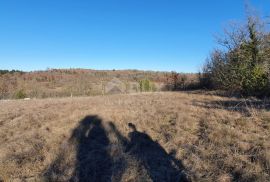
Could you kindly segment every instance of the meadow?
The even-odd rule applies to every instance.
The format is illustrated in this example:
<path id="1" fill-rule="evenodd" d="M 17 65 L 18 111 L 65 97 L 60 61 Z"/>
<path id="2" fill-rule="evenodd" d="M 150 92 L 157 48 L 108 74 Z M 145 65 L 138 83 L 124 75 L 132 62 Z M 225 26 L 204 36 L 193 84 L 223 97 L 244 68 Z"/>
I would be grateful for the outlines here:
<path id="1" fill-rule="evenodd" d="M 116 181 L 218 181 L 222 182 L 237 181 L 270 181 L 270 117 L 268 100 L 261 100 L 253 98 L 243 99 L 213 95 L 209 92 L 193 91 L 185 92 L 165 92 L 122 94 L 86 97 L 75 97 L 22 100 L 0 100 L 0 181 Z"/>

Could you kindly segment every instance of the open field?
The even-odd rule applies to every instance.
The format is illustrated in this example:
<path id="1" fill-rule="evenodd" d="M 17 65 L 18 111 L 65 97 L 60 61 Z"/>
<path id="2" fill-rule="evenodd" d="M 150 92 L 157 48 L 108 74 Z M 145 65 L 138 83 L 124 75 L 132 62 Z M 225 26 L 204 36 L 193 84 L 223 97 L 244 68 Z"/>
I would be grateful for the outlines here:
<path id="1" fill-rule="evenodd" d="M 189 92 L 159 92 L 155 93 L 129 94 L 104 96 L 69 98 L 22 100 L 0 101 L 0 179 L 6 181 L 83 181 L 87 179 L 93 181 L 223 181 L 270 181 L 270 115 L 267 104 L 259 100 L 245 101 L 243 100 Z"/>

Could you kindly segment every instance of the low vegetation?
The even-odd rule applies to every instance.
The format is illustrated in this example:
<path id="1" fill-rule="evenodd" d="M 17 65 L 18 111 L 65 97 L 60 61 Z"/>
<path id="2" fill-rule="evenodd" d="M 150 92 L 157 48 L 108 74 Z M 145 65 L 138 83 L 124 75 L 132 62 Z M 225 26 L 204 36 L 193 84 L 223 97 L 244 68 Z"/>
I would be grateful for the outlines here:
<path id="1" fill-rule="evenodd" d="M 25 94 L 24 90 L 20 89 L 22 90 L 17 91 L 15 94 L 15 98 L 18 99 L 23 99 L 27 97 L 26 92 Z"/>
<path id="2" fill-rule="evenodd" d="M 156 91 L 156 89 L 155 84 L 148 79 L 142 79 L 144 80 L 140 80 L 139 83 L 140 90 L 141 92 L 145 92 Z"/>
<path id="3" fill-rule="evenodd" d="M 237 181 L 270 181 L 270 127 L 269 100 L 241 99 L 220 97 L 202 92 L 157 92 L 155 93 L 127 94 L 106 96 L 48 99 L 0 101 L 0 178 L 4 181 L 81 181 L 88 179 L 95 181 Z"/>

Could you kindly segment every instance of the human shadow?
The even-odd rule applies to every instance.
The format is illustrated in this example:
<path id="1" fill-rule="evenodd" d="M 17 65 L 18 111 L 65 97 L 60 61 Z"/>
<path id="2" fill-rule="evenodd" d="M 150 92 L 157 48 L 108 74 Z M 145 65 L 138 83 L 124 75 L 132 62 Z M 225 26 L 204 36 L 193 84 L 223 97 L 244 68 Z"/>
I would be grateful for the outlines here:
<path id="1" fill-rule="evenodd" d="M 105 130 L 102 124 L 102 120 L 95 116 L 88 116 L 82 120 L 78 128 L 76 128 L 73 132 L 71 139 L 77 141 L 77 148 L 76 161 L 77 159 L 75 170 L 76 168 L 75 176 L 81 181 L 101 181 L 99 182 L 106 181 L 110 181 L 112 173 L 111 170 L 112 164 L 112 160 L 109 154 L 108 147 L 110 143 Z"/>
<path id="2" fill-rule="evenodd" d="M 107 134 L 103 126 L 102 121 L 98 116 L 93 115 L 85 117 L 79 124 L 77 128 L 73 130 L 73 132 L 68 142 L 68 145 L 61 150 L 60 153 L 56 159 L 45 173 L 47 181 L 77 181 L 82 182 L 86 181 L 101 182 L 105 182 L 110 181 L 112 173 L 112 160 L 109 154 L 109 150 L 108 149 L 110 142 L 107 136 Z M 76 154 L 75 159 L 75 163 L 69 164 L 72 157 L 68 156 L 69 150 L 74 146 Z M 67 168 L 72 165 L 73 170 L 72 174 Z"/>
<path id="3" fill-rule="evenodd" d="M 135 159 L 147 172 L 148 176 L 144 176 L 140 179 L 146 178 L 146 177 L 155 182 L 182 182 L 189 181 L 186 176 L 184 168 L 181 162 L 174 157 L 172 153 L 168 154 L 162 146 L 157 142 L 153 141 L 151 137 L 145 133 L 139 132 L 134 124 L 130 123 L 128 124 L 130 131 L 127 137 L 123 136 L 113 123 L 110 121 L 106 128 L 99 116 L 93 115 L 85 117 L 73 131 L 67 143 L 63 145 L 55 161 L 47 169 L 44 174 L 46 181 L 63 181 L 82 182 L 86 181 L 97 182 L 124 181 L 126 180 L 121 177 L 124 175 L 126 168 L 130 167 L 128 161 Z M 112 155 L 115 145 L 115 143 L 110 138 L 113 134 L 118 140 L 116 145 L 120 147 L 122 152 L 117 152 Z M 73 148 L 74 152 L 71 151 Z"/>
<path id="4" fill-rule="evenodd" d="M 169 154 L 164 149 L 159 143 L 154 141 L 150 136 L 143 132 L 139 132 L 134 124 L 130 123 L 128 125 L 131 131 L 128 135 L 128 139 L 122 136 L 113 123 L 110 123 L 111 128 L 113 129 L 118 138 L 125 147 L 125 151 L 129 156 L 133 157 L 143 165 L 147 170 L 152 181 L 157 182 L 185 182 L 189 181 L 185 173 L 183 164 L 173 156 L 173 153 Z"/>

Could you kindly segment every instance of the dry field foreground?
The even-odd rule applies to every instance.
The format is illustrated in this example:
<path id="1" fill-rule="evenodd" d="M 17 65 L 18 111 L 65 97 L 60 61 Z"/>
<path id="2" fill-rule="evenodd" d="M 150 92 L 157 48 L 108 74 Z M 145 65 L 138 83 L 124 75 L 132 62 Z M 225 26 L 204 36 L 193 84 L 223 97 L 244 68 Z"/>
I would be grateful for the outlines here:
<path id="1" fill-rule="evenodd" d="M 260 101 L 246 102 L 230 98 L 190 93 L 168 93 L 157 93 L 125 95 L 100 96 L 96 97 L 35 100 L 23 101 L 0 101 L 0 181 L 123 181 L 270 181 L 270 114 Z"/>

